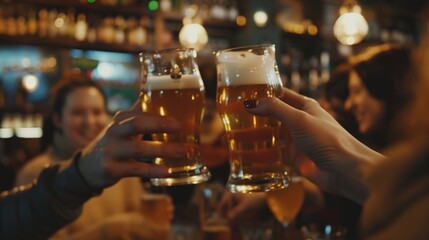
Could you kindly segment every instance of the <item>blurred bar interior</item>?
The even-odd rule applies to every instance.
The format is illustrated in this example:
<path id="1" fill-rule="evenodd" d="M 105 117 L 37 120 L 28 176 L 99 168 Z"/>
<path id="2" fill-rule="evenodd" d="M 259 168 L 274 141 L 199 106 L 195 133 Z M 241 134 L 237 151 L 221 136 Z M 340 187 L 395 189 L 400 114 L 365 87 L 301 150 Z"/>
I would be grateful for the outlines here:
<path id="1" fill-rule="evenodd" d="M 139 86 L 139 70 L 137 55 L 140 51 L 180 47 L 195 47 L 198 51 L 198 61 L 209 98 L 215 98 L 216 74 L 212 51 L 237 46 L 270 43 L 276 44 L 279 67 L 284 85 L 317 99 L 321 84 L 327 81 L 332 68 L 351 54 L 364 47 L 382 42 L 393 42 L 416 44 L 419 40 L 420 15 L 419 11 L 423 1 L 354 0 L 251 0 L 247 1 L 237 0 L 0 0 L 0 136 L 1 190 L 11 188 L 15 171 L 41 151 L 42 119 L 47 110 L 50 87 L 65 74 L 76 69 L 89 76 L 101 85 L 108 96 L 108 109 L 110 113 L 129 107 L 137 98 Z"/>

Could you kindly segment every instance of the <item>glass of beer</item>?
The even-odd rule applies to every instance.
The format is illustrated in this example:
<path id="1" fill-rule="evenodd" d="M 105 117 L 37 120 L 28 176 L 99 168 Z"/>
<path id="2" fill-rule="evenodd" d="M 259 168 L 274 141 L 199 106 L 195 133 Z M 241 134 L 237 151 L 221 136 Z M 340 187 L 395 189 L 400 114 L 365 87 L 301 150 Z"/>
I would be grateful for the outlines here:
<path id="1" fill-rule="evenodd" d="M 228 222 L 226 215 L 228 209 L 224 209 L 226 212 L 219 213 L 217 207 L 222 198 L 224 191 L 224 185 L 220 183 L 206 183 L 200 186 L 201 188 L 197 190 L 198 196 L 200 197 L 199 201 L 199 208 L 202 240 L 232 240 L 232 234 L 231 227 Z"/>
<path id="2" fill-rule="evenodd" d="M 282 134 L 283 130 L 280 122 L 272 117 L 262 117 L 253 115 L 247 112 L 242 103 L 246 100 L 270 97 L 278 97 L 282 91 L 282 84 L 275 59 L 275 45 L 258 45 L 222 50 L 215 52 L 217 67 L 218 81 L 216 101 L 218 109 L 224 124 L 230 152 L 230 173 L 227 185 L 227 189 L 233 193 L 238 192 L 244 193 L 268 191 L 287 187 L 289 179 L 286 172 L 285 164 L 282 157 L 282 149 L 285 143 Z"/>
<path id="3" fill-rule="evenodd" d="M 203 182 L 210 178 L 210 173 L 204 164 L 202 163 L 199 144 L 200 144 L 200 127 L 202 119 L 205 101 L 205 92 L 203 82 L 196 61 L 196 51 L 193 49 L 170 49 L 150 52 L 144 52 L 139 54 L 139 59 L 141 66 L 141 91 L 140 98 L 142 111 L 159 115 L 173 117 L 181 123 L 182 131 L 174 134 L 166 133 L 154 133 L 151 137 L 153 141 L 182 143 L 186 145 L 187 156 L 183 158 L 155 158 L 153 163 L 168 166 L 169 176 L 164 178 L 152 178 L 151 183 L 156 186 L 166 186 L 188 184 L 195 184 Z"/>
<path id="4" fill-rule="evenodd" d="M 291 177 L 291 183 L 287 188 L 268 192 L 267 195 L 267 203 L 270 209 L 276 218 L 282 225 L 286 229 L 289 225 L 295 218 L 301 209 L 302 205 L 304 201 L 305 194 L 304 185 L 302 179 L 299 175 L 295 175 Z"/>

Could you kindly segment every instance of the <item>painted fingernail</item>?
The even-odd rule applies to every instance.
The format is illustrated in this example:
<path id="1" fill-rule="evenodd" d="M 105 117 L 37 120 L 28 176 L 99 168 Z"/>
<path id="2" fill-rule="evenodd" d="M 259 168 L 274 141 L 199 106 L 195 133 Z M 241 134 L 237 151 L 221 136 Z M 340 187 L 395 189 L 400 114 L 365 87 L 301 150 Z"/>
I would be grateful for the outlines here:
<path id="1" fill-rule="evenodd" d="M 252 99 L 248 100 L 245 100 L 244 103 L 244 107 L 247 108 L 253 108 L 257 107 L 258 104 L 258 100 Z"/>

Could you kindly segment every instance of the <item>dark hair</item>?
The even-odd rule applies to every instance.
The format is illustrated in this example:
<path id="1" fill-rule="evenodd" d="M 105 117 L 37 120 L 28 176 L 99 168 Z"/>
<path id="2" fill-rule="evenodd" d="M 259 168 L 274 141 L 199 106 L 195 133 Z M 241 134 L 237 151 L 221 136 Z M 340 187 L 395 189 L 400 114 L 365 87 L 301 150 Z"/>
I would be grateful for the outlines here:
<path id="1" fill-rule="evenodd" d="M 324 88 L 325 92 L 325 96 L 327 100 L 330 100 L 335 97 L 340 99 L 345 102 L 348 97 L 349 93 L 348 86 L 348 82 L 349 74 L 351 70 L 351 66 L 347 63 L 343 63 L 343 64 L 338 65 L 332 72 L 328 82 L 325 84 Z"/>
<path id="2" fill-rule="evenodd" d="M 342 63 L 334 68 L 330 76 L 329 80 L 323 87 L 324 91 L 324 95 L 326 99 L 331 105 L 332 111 L 334 111 L 336 115 L 336 120 L 351 134 L 357 138 L 361 140 L 361 136 L 358 129 L 358 125 L 355 118 L 352 113 L 345 110 L 344 104 L 348 97 L 349 93 L 348 84 L 349 74 L 351 70 L 351 66 L 347 63 Z M 340 101 L 339 104 L 334 104 L 335 99 Z"/>
<path id="3" fill-rule="evenodd" d="M 407 46 L 403 46 L 388 44 L 384 44 L 373 47 L 369 47 L 361 53 L 350 59 L 350 63 L 353 69 L 358 75 L 371 96 L 383 102 L 386 106 L 383 126 L 366 136 L 367 140 L 366 144 L 376 149 L 381 149 L 392 143 L 393 137 L 391 131 L 394 123 L 401 114 L 406 104 L 410 101 L 412 94 L 412 87 L 415 80 L 409 74 L 412 66 L 411 57 L 411 48 Z"/>
<path id="4" fill-rule="evenodd" d="M 54 115 L 61 117 L 68 96 L 75 90 L 81 88 L 86 88 L 88 87 L 97 89 L 100 93 L 102 95 L 105 108 L 107 107 L 107 99 L 101 87 L 96 83 L 89 78 L 83 75 L 75 73 L 71 75 L 70 74 L 63 78 L 52 87 L 50 94 L 52 97 L 51 103 L 52 109 L 51 113 L 46 116 L 44 120 L 43 127 L 43 131 L 44 133 L 42 139 L 43 146 L 41 147 L 44 149 L 53 143 L 53 136 L 55 131 L 60 131 L 55 127 L 52 119 Z"/>
<path id="5" fill-rule="evenodd" d="M 70 93 L 77 89 L 85 87 L 89 87 L 97 89 L 100 93 L 102 95 L 105 106 L 107 106 L 107 99 L 103 91 L 100 86 L 91 80 L 87 77 L 82 75 L 75 75 L 75 76 L 64 78 L 59 82 L 52 88 L 54 97 L 53 98 L 53 114 L 61 116 L 67 98 Z"/>
<path id="6" fill-rule="evenodd" d="M 367 48 L 365 51 L 353 58 L 351 58 L 351 65 L 358 75 L 367 89 L 370 95 L 386 104 L 386 120 L 391 121 L 397 114 L 398 109 L 408 100 L 411 88 L 410 87 L 412 78 L 407 78 L 411 67 L 411 48 L 404 46 L 400 46 L 388 44 Z"/>

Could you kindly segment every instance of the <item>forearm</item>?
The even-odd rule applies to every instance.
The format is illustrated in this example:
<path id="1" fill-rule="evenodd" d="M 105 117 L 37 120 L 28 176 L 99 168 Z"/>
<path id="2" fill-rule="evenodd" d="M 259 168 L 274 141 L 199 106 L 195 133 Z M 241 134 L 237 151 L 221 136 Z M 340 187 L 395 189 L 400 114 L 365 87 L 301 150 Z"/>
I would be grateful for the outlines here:
<path id="1" fill-rule="evenodd" d="M 62 172 L 58 173 L 58 168 L 50 168 L 43 171 L 39 177 L 36 184 L 25 189 L 21 188 L 2 194 L 0 201 L 0 239 L 46 239 L 61 228 L 77 218 L 81 212 L 82 204 L 95 194 L 82 181 L 74 163 Z"/>
<path id="2" fill-rule="evenodd" d="M 371 168 L 378 163 L 386 159 L 386 157 L 356 140 L 348 143 L 343 141 L 340 148 L 346 161 L 342 161 L 342 164 L 338 166 L 338 171 L 341 179 L 340 188 L 340 194 L 360 204 L 364 203 L 369 194 L 369 190 L 365 174 L 366 170 Z"/>

